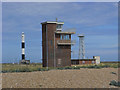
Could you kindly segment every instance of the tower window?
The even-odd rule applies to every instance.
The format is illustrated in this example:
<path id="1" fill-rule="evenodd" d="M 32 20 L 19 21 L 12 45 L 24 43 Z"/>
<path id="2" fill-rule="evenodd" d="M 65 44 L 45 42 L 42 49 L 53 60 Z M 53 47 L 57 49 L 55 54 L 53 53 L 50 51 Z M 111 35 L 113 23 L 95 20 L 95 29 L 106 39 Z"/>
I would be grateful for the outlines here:
<path id="1" fill-rule="evenodd" d="M 57 29 L 60 29 L 61 30 L 63 25 L 61 24 L 57 24 Z"/>
<path id="2" fill-rule="evenodd" d="M 60 40 L 64 39 L 63 38 L 61 34 L 60 36 Z"/>
<path id="3" fill-rule="evenodd" d="M 62 25 L 58 24 L 57 27 L 58 28 L 62 28 Z"/>
<path id="4" fill-rule="evenodd" d="M 61 35 L 60 38 L 62 40 L 70 40 L 69 35 Z"/>
<path id="5" fill-rule="evenodd" d="M 66 40 L 69 40 L 69 35 L 66 35 Z"/>

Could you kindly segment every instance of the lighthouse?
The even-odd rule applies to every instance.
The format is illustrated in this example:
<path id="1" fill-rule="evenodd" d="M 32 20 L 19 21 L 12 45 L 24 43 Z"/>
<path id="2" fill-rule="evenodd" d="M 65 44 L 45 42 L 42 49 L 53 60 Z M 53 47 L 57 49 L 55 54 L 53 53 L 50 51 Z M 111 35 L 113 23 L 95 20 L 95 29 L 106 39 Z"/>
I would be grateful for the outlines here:
<path id="1" fill-rule="evenodd" d="M 23 31 L 22 33 L 22 41 L 21 45 L 22 51 L 22 60 L 25 60 L 25 36 Z"/>
<path id="2" fill-rule="evenodd" d="M 22 33 L 22 40 L 21 44 L 22 54 L 21 55 L 22 59 L 20 63 L 23 64 L 30 64 L 30 60 L 26 60 L 25 57 L 25 35 L 23 31 Z"/>

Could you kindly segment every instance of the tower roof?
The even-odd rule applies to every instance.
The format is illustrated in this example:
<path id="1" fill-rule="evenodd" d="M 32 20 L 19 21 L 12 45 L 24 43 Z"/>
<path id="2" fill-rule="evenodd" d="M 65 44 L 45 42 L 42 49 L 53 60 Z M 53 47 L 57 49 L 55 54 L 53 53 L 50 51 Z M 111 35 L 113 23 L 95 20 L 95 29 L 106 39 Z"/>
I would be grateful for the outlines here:
<path id="1" fill-rule="evenodd" d="M 54 33 L 59 34 L 75 34 L 75 32 L 67 32 L 57 31 Z"/>
<path id="2" fill-rule="evenodd" d="M 84 37 L 84 34 L 79 34 L 78 37 Z"/>
<path id="3" fill-rule="evenodd" d="M 64 22 L 60 22 L 52 21 L 47 21 L 45 22 L 40 23 L 43 24 L 52 23 L 59 24 L 64 24 Z"/>

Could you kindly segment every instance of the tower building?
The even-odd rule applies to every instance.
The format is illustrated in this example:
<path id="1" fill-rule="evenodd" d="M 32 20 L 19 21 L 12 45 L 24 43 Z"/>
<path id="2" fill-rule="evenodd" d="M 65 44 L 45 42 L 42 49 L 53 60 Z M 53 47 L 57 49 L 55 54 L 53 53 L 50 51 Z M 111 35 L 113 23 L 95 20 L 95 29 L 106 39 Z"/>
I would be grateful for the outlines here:
<path id="1" fill-rule="evenodd" d="M 71 34 L 75 34 L 75 32 L 64 32 L 63 33 L 62 28 L 64 24 L 64 22 L 58 22 L 57 20 L 55 21 L 48 21 L 40 23 L 42 24 L 42 55 L 43 67 L 58 67 L 71 66 L 71 45 L 74 44 L 71 39 Z"/>
<path id="2" fill-rule="evenodd" d="M 25 36 L 23 31 L 22 34 L 22 44 L 21 42 L 22 54 L 21 53 L 22 60 L 19 62 L 22 64 L 29 64 L 30 62 L 30 60 L 26 60 L 25 57 Z"/>
<path id="3" fill-rule="evenodd" d="M 22 33 L 22 41 L 21 45 L 22 51 L 22 60 L 25 60 L 25 36 L 23 31 Z"/>

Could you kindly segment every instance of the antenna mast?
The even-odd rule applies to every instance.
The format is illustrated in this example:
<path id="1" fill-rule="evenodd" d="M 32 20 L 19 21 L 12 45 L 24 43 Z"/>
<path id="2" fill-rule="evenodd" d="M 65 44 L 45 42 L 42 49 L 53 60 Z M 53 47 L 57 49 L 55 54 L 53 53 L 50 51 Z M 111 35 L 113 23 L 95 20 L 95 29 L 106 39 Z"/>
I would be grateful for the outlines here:
<path id="1" fill-rule="evenodd" d="M 56 23 L 58 20 L 58 18 L 56 18 Z"/>
<path id="2" fill-rule="evenodd" d="M 79 39 L 79 52 L 78 59 L 85 59 L 85 51 L 84 40 L 84 36 L 85 35 L 82 34 L 78 35 Z"/>

